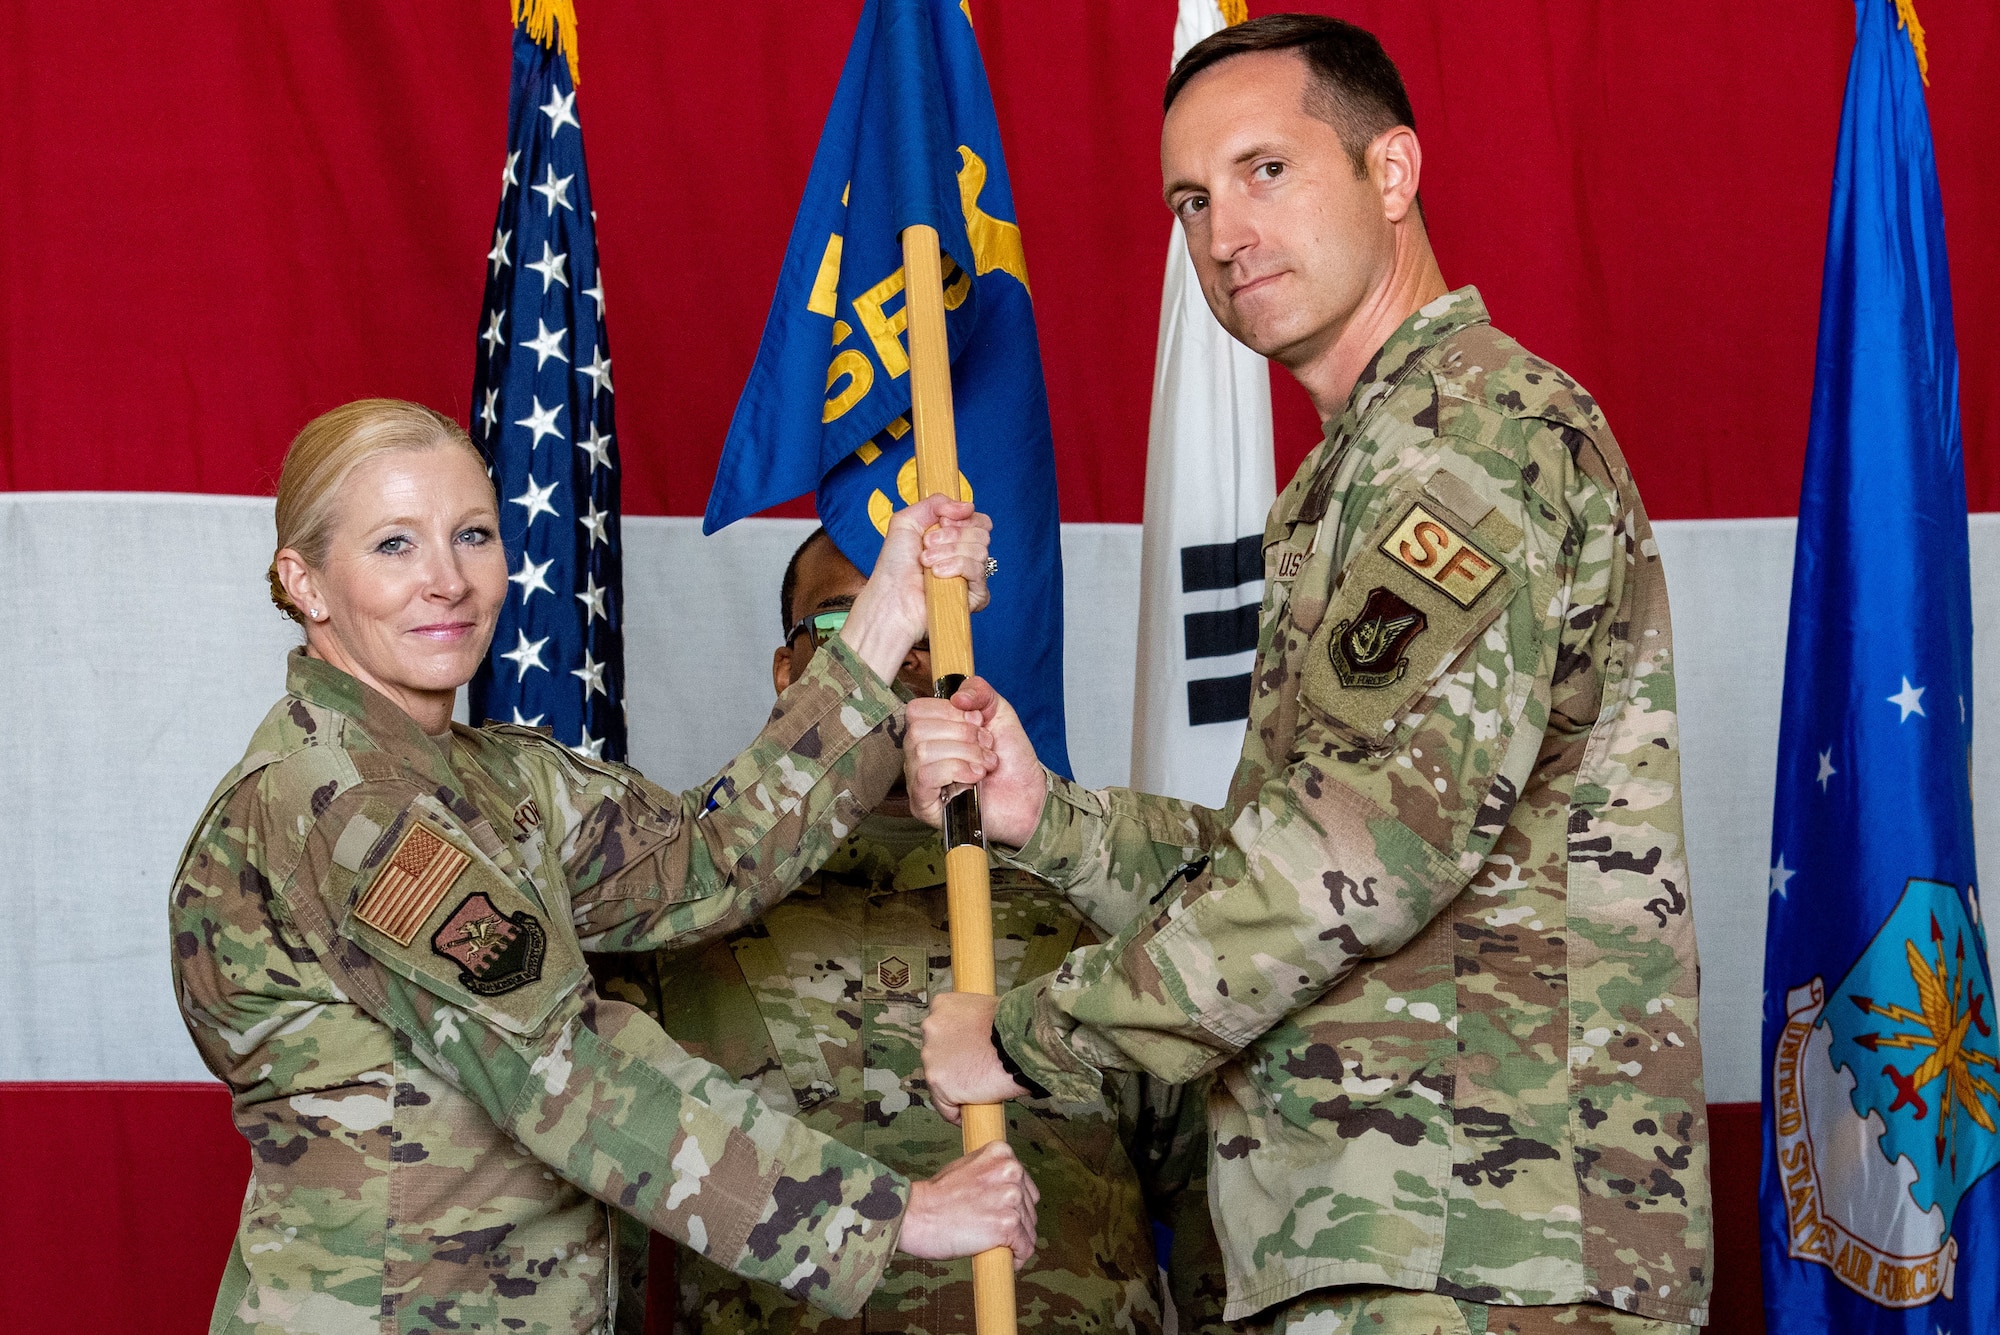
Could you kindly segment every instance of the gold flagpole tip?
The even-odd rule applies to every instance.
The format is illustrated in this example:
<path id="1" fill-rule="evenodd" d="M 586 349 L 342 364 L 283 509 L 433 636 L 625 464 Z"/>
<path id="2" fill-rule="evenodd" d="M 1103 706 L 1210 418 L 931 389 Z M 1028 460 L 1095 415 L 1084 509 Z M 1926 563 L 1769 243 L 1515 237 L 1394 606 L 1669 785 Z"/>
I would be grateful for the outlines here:
<path id="1" fill-rule="evenodd" d="M 559 47 L 568 65 L 573 85 L 580 84 L 576 30 L 577 24 L 574 0 L 511 0 L 513 20 L 529 37 L 545 47 Z"/>

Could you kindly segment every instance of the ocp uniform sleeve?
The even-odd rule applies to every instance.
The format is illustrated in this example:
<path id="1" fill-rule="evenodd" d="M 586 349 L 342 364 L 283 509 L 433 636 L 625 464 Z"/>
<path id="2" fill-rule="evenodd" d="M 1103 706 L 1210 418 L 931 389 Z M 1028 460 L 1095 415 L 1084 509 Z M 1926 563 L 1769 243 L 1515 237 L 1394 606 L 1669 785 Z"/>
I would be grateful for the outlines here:
<path id="1" fill-rule="evenodd" d="M 779 699 L 759 736 L 709 783 L 683 794 L 669 793 L 628 767 L 585 760 L 537 734 L 501 728 L 531 755 L 572 902 L 572 920 L 587 950 L 647 951 L 669 943 L 684 945 L 727 933 L 754 919 L 819 866 L 901 774 L 901 731 L 896 693 L 836 638 L 822 648 L 806 671 Z"/>
<path id="2" fill-rule="evenodd" d="M 723 1265 L 843 1316 L 859 1309 L 893 1252 L 910 1185 L 900 1174 L 764 1105 L 719 1069 L 688 1054 L 637 1008 L 599 997 L 590 986 L 576 933 L 492 863 L 448 810 L 404 780 L 374 780 L 340 793 L 320 812 L 281 900 L 317 956 L 333 962 L 342 987 L 373 1015 L 405 1037 L 423 1061 L 473 1099 L 501 1128 L 567 1180 Z"/>
<path id="3" fill-rule="evenodd" d="M 1491 450 L 1492 422 L 1469 422 L 1465 436 L 1442 434 L 1419 468 L 1395 464 L 1358 490 L 1368 503 L 1341 519 L 1339 580 L 1299 662 L 1297 725 L 1286 767 L 1268 779 L 1225 829 L 1190 812 L 1174 827 L 1177 809 L 1142 795 L 1055 782 L 1036 833 L 1015 859 L 1074 893 L 1076 887 L 1154 887 L 1160 899 L 1105 946 L 1073 953 L 1061 969 L 1004 997 L 996 1028 L 1020 1068 L 1057 1095 L 1097 1084 L 1103 1069 L 1134 1069 L 1181 1081 L 1210 1070 L 1338 981 L 1357 961 L 1395 952 L 1461 891 L 1502 832 L 1548 726 L 1551 685 L 1564 652 L 1578 652 L 1596 622 L 1574 605 L 1600 572 L 1577 573 L 1584 548 L 1608 545 L 1612 519 L 1608 498 L 1575 473 L 1561 435 L 1542 423 L 1503 458 Z M 1478 589 L 1444 588 L 1410 562 L 1442 561 L 1463 545 L 1457 580 L 1470 570 Z"/>
<path id="4" fill-rule="evenodd" d="M 1138 1174 L 1149 1217 L 1167 1236 L 1158 1257 L 1173 1303 L 1178 1329 L 1184 1335 L 1228 1335 L 1234 1328 L 1222 1319 L 1226 1303 L 1225 1263 L 1207 1195 L 1209 1132 L 1206 1105 L 1214 1077 L 1204 1077 L 1183 1085 L 1172 1085 L 1145 1075 L 1126 1075 L 1107 1082 L 1117 1099 L 1120 1135 Z"/>

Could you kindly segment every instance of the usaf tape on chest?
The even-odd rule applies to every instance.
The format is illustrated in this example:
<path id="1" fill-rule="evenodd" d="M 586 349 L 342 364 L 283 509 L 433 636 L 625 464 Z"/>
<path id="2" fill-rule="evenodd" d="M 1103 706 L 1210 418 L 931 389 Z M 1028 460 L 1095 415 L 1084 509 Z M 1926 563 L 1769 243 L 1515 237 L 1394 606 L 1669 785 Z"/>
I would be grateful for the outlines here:
<path id="1" fill-rule="evenodd" d="M 1335 597 L 1306 652 L 1302 695 L 1315 710 L 1372 746 L 1384 744 L 1398 721 L 1506 606 L 1522 579 L 1502 558 L 1521 541 L 1520 531 L 1472 488 L 1451 473 L 1440 471 L 1420 489 L 1399 495 L 1343 572 Z"/>
<path id="2" fill-rule="evenodd" d="M 482 850 L 480 842 L 434 799 L 421 795 L 398 810 L 365 798 L 349 813 L 332 853 L 337 870 L 353 874 L 350 907 L 339 929 L 385 967 L 508 1032 L 525 1035 L 538 1029 L 559 1001 L 578 986 L 583 974 L 582 957 L 569 924 L 555 919 L 519 868 L 504 869 Z"/>

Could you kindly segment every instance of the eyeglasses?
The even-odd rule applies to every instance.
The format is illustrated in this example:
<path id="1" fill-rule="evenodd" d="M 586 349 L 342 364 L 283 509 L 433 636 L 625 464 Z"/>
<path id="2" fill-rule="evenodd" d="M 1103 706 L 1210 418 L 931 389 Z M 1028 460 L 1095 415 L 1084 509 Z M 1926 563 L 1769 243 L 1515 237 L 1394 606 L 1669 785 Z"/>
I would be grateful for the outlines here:
<path id="1" fill-rule="evenodd" d="M 840 632 L 848 618 L 851 609 L 839 608 L 812 613 L 803 618 L 791 628 L 786 637 L 787 646 L 793 644 L 800 636 L 808 634 L 812 636 L 815 650 L 823 646 Z M 926 637 L 912 647 L 917 651 L 928 653 L 930 647 Z"/>
<path id="2" fill-rule="evenodd" d="M 794 643 L 800 636 L 810 633 L 816 649 L 822 646 L 842 629 L 849 615 L 849 609 L 841 608 L 810 613 L 794 625 L 786 636 L 786 645 Z"/>

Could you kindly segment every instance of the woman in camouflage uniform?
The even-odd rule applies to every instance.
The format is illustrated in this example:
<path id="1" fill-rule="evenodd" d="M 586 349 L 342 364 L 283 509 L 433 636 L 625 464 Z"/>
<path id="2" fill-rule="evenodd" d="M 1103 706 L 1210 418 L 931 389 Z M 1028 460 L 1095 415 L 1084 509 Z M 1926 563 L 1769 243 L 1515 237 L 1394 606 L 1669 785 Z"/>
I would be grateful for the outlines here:
<path id="1" fill-rule="evenodd" d="M 722 1072 L 682 1051 L 646 1016 L 593 990 L 582 950 L 648 950 L 737 928 L 813 872 L 901 771 L 889 677 L 923 629 L 922 571 L 967 577 L 981 603 L 987 522 L 964 504 L 932 502 L 901 512 L 845 632 L 783 698 L 753 745 L 696 794 L 670 795 L 626 767 L 580 757 L 531 728 L 452 725 L 456 692 L 484 659 L 508 581 L 494 492 L 471 442 L 451 420 L 412 404 L 372 399 L 337 409 L 308 425 L 289 451 L 279 485 L 273 599 L 307 631 L 288 665 L 288 688 L 212 799 L 185 851 L 172 896 L 173 965 L 183 1014 L 208 1066 L 229 1085 L 255 1167 L 210 1330 L 221 1332 L 607 1331 L 616 1290 L 606 1205 L 617 1205 L 712 1260 L 839 1313 L 855 1311 L 878 1281 L 891 1250 L 940 1259 L 1008 1244 L 1022 1260 L 1033 1250 L 1035 1190 L 1009 1152 L 996 1146 L 917 1183 L 765 1106 Z"/>

